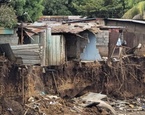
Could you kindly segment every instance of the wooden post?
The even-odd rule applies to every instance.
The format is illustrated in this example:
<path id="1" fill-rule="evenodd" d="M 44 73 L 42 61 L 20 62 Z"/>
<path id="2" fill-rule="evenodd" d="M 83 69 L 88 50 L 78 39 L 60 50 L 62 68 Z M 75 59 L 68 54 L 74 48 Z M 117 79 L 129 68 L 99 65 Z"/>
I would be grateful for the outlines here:
<path id="1" fill-rule="evenodd" d="M 46 66 L 46 28 L 45 31 L 40 33 L 40 44 L 42 47 L 42 55 L 41 62 L 41 66 Z"/>
<path id="2" fill-rule="evenodd" d="M 22 68 L 18 71 L 20 71 L 20 75 L 22 80 L 22 99 L 24 105 L 25 103 L 25 88 L 24 90 L 25 86 L 24 88 L 25 85 L 23 73 L 23 69 Z"/>
<path id="3" fill-rule="evenodd" d="M 21 37 L 20 44 L 23 44 L 23 36 L 24 38 L 23 31 L 23 21 L 21 24 Z"/>
<path id="4" fill-rule="evenodd" d="M 48 67 L 49 63 L 49 58 L 50 54 L 49 56 L 50 52 L 49 54 L 50 49 L 50 45 L 51 33 L 51 28 L 47 28 L 46 31 L 47 29 L 46 36 L 46 52 L 45 50 L 46 56 L 45 54 L 46 58 L 46 64 Z"/>

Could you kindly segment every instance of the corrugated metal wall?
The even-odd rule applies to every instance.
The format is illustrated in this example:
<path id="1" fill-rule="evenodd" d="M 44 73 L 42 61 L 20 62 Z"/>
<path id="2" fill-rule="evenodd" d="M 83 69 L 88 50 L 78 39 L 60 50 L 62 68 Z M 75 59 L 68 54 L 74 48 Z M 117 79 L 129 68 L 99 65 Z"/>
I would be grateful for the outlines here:
<path id="1" fill-rule="evenodd" d="M 48 65 L 59 65 L 64 63 L 65 61 L 65 41 L 64 36 L 60 35 L 52 35 L 52 36 L 48 38 L 48 43 L 47 41 L 48 45 Z"/>

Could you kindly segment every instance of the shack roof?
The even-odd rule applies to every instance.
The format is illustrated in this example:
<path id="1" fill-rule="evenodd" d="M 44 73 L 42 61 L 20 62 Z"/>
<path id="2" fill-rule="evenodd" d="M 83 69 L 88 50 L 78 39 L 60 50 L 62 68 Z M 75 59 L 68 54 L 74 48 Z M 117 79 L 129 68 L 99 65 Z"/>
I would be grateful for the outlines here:
<path id="1" fill-rule="evenodd" d="M 82 32 L 86 30 L 93 31 L 94 33 L 98 33 L 99 32 L 99 28 L 96 26 L 99 26 L 95 23 L 74 23 L 72 24 L 63 24 L 58 26 L 54 26 L 50 27 L 52 28 L 52 33 L 70 33 L 74 34 Z"/>
<path id="2" fill-rule="evenodd" d="M 112 18 L 103 19 L 106 21 L 114 21 L 125 22 L 136 23 L 141 24 L 145 24 L 145 21 L 138 20 L 128 19 L 122 19 Z"/>
<path id="3" fill-rule="evenodd" d="M 44 25 L 38 24 L 38 25 L 35 23 L 36 24 L 26 25 L 23 27 L 27 34 L 29 34 L 29 36 L 31 36 L 40 32 L 42 32 L 45 30 L 43 29 L 50 28 L 51 28 L 52 33 L 55 34 L 62 33 L 60 34 L 64 33 L 68 33 L 75 34 L 82 32 L 86 30 L 88 30 L 96 34 L 97 33 L 98 33 L 100 29 L 99 29 L 97 24 L 95 23 L 78 23 L 68 24 L 56 23 L 52 24 L 54 23 L 48 25 Z M 39 25 L 41 26 L 38 26 Z"/>
<path id="4" fill-rule="evenodd" d="M 51 28 L 52 35 L 53 34 L 62 34 L 67 33 L 76 34 L 82 32 L 86 30 L 90 31 L 95 34 L 96 34 L 102 30 L 99 29 L 122 29 L 125 27 L 119 26 L 102 26 L 95 22 L 82 22 L 70 23 L 66 23 L 64 24 L 60 22 L 57 22 L 53 23 L 53 22 L 49 24 L 45 23 L 36 22 L 36 23 L 31 24 L 27 25 L 24 25 L 24 29 L 29 36 L 31 36 L 40 32 L 42 32 L 47 28 Z"/>

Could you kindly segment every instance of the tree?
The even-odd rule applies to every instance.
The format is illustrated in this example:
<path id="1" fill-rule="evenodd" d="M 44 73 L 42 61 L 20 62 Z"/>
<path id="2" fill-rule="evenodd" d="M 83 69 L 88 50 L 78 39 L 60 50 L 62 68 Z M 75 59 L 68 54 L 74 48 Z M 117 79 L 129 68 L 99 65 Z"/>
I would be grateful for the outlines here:
<path id="1" fill-rule="evenodd" d="M 13 8 L 6 5 L 2 5 L 0 8 L 0 25 L 1 27 L 12 28 L 16 26 L 17 22 L 17 18 L 15 14 L 15 12 Z"/>
<path id="2" fill-rule="evenodd" d="M 110 17 L 121 17 L 123 13 L 123 7 L 121 2 L 120 1 L 122 0 L 45 0 L 44 3 L 45 8 L 43 13 L 46 15 L 81 15 L 89 17 L 103 17 L 101 18 Z"/>
<path id="3" fill-rule="evenodd" d="M 45 0 L 44 3 L 43 2 L 45 8 L 43 12 L 44 15 L 71 15 L 72 14 L 70 10 L 69 12 L 69 8 L 68 8 L 71 1 L 67 0 Z"/>
<path id="4" fill-rule="evenodd" d="M 116 18 L 121 16 L 122 15 L 122 11 L 123 7 L 120 1 L 119 3 L 119 0 L 82 0 L 82 1 L 74 3 L 73 4 L 74 6 L 80 14 L 83 14 L 84 16 L 93 17 L 97 17 L 106 18 L 111 17 L 109 18 L 113 17 L 117 17 Z"/>
<path id="5" fill-rule="evenodd" d="M 7 3 L 11 1 L 12 0 L 0 0 L 0 3 Z"/>
<path id="6" fill-rule="evenodd" d="M 38 19 L 40 15 L 41 17 L 42 13 L 42 12 L 44 8 L 42 4 L 43 2 L 43 0 L 13 0 L 11 3 L 11 4 L 16 11 L 16 15 L 18 16 L 18 20 L 21 21 L 34 21 Z"/>
<path id="7" fill-rule="evenodd" d="M 136 2 L 134 1 L 133 3 L 133 0 L 131 0 L 129 1 L 134 4 L 130 4 L 131 8 L 124 14 L 122 18 L 133 19 L 144 19 L 145 13 L 145 1 L 143 0 L 137 0 Z"/>

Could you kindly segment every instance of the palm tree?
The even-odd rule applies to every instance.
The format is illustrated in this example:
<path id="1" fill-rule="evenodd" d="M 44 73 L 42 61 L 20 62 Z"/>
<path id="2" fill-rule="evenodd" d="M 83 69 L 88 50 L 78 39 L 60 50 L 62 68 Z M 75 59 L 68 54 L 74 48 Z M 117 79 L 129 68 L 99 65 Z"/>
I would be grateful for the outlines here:
<path id="1" fill-rule="evenodd" d="M 127 11 L 123 16 L 122 18 L 129 19 L 141 19 L 141 20 L 145 19 L 145 1 L 138 0 L 130 0 L 129 5 L 133 7 Z M 136 2 L 138 1 L 138 3 Z"/>

